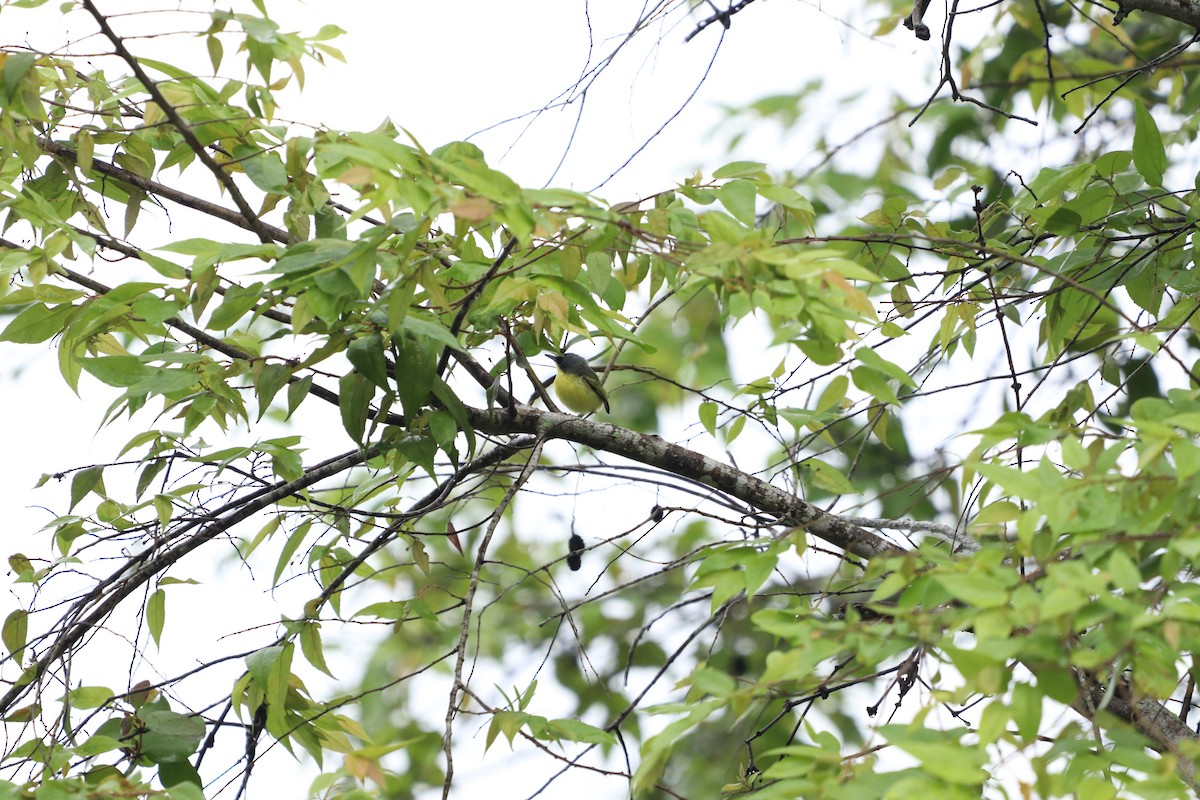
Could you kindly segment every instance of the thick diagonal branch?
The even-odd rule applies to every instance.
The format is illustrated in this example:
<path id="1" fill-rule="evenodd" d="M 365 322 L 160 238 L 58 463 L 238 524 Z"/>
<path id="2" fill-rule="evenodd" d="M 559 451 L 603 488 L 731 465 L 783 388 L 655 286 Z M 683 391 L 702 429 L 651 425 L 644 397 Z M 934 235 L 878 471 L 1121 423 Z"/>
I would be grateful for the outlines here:
<path id="1" fill-rule="evenodd" d="M 876 533 L 848 523 L 762 480 L 723 463 L 655 436 L 645 435 L 608 423 L 589 421 L 570 415 L 540 411 L 525 406 L 513 409 L 493 410 L 467 409 L 471 422 L 477 431 L 495 434 L 540 434 L 550 438 L 565 439 L 662 469 L 711 487 L 740 500 L 760 511 L 778 516 L 781 524 L 801 527 L 813 535 L 847 552 L 863 558 L 903 554 L 903 550 Z"/>
<path id="2" fill-rule="evenodd" d="M 1129 11 L 1134 10 L 1165 17 L 1184 23 L 1200 31 L 1200 3 L 1196 0 L 1119 0 L 1118 4 L 1120 11 L 1127 15 Z"/>
<path id="3" fill-rule="evenodd" d="M 492 410 L 467 409 L 473 426 L 480 431 L 495 434 L 533 434 L 572 441 L 603 452 L 621 456 L 703 483 L 749 504 L 756 510 L 778 515 L 780 523 L 801 527 L 808 533 L 847 552 L 863 558 L 899 554 L 904 551 L 883 538 L 836 515 L 830 514 L 760 479 L 708 457 L 653 436 L 638 433 L 607 423 L 590 421 L 567 415 L 519 407 L 514 409 Z M 1180 776 L 1197 790 L 1195 766 L 1180 750 L 1180 742 L 1199 738 L 1160 701 L 1148 698 L 1128 702 L 1111 697 L 1101 709 L 1143 732 L 1159 751 L 1178 755 Z M 1084 680 L 1075 709 L 1089 720 L 1095 717 L 1104 688 Z"/>

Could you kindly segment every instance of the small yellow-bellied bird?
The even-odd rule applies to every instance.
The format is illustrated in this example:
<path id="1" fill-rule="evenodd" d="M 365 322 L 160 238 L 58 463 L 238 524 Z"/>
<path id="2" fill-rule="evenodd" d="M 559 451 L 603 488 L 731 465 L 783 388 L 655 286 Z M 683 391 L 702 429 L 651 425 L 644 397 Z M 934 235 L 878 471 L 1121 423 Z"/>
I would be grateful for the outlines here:
<path id="1" fill-rule="evenodd" d="M 580 414 L 595 412 L 602 404 L 606 412 L 610 411 L 607 395 L 598 376 L 585 359 L 577 355 L 568 353 L 561 356 L 551 356 L 558 366 L 555 382 L 555 390 L 558 397 L 566 407 Z"/>

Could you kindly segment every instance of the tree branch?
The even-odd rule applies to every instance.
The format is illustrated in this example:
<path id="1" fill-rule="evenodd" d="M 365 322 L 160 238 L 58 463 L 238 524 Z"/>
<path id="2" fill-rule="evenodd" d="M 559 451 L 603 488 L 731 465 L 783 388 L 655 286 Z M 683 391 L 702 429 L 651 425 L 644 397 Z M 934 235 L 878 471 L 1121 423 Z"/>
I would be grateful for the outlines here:
<path id="1" fill-rule="evenodd" d="M 1200 1 L 1196 0 L 1119 0 L 1118 5 L 1119 9 L 1118 13 L 1127 15 L 1129 11 L 1134 10 L 1165 17 L 1192 26 L 1200 31 Z"/>
<path id="2" fill-rule="evenodd" d="M 685 43 L 689 42 L 706 28 L 715 23 L 719 22 L 726 31 L 730 28 L 730 18 L 750 4 L 755 0 L 740 0 L 723 11 L 718 9 L 713 5 L 712 0 L 708 3 L 714 8 L 714 14 L 698 23 L 694 30 L 685 37 Z"/>
<path id="3" fill-rule="evenodd" d="M 476 430 L 493 434 L 525 433 L 568 440 L 656 467 L 714 488 L 745 502 L 757 510 L 778 515 L 780 524 L 799 527 L 830 544 L 863 558 L 901 554 L 905 551 L 882 537 L 826 512 L 762 480 L 696 452 L 671 443 L 659 437 L 642 434 L 608 423 L 584 420 L 572 415 L 541 411 L 520 406 L 513 409 L 493 410 L 467 409 L 468 417 Z"/>
<path id="4" fill-rule="evenodd" d="M 477 430 L 495 434 L 514 433 L 542 434 L 547 438 L 560 438 L 657 467 L 715 488 L 749 504 L 758 510 L 779 515 L 780 523 L 799 527 L 830 544 L 864 558 L 904 553 L 901 548 L 845 519 L 826 512 L 759 479 L 707 457 L 659 438 L 630 431 L 608 423 L 589 421 L 572 416 L 519 407 L 514 410 L 483 410 L 468 408 L 468 415 Z M 1133 704 L 1111 700 L 1104 710 L 1143 731 L 1161 751 L 1178 755 L 1180 775 L 1196 788 L 1195 765 L 1178 751 L 1178 742 L 1198 738 L 1180 719 L 1160 702 L 1150 699 L 1142 699 Z M 1082 701 L 1075 704 L 1075 709 L 1090 720 L 1095 715 Z M 1095 695 L 1093 706 L 1105 692 L 1094 684 L 1082 691 Z"/>
<path id="5" fill-rule="evenodd" d="M 187 554 L 262 510 L 324 479 L 364 462 L 378 453 L 374 448 L 366 451 L 358 450 L 329 459 L 306 470 L 303 476 L 293 481 L 282 481 L 266 490 L 257 490 L 248 497 L 230 503 L 224 512 L 218 511 L 208 517 L 211 521 L 194 534 L 148 558 L 141 567 L 130 569 L 140 558 L 135 556 L 125 561 L 119 570 L 74 604 L 69 616 L 78 615 L 78 619 L 55 637 L 46 652 L 26 670 L 30 680 L 12 686 L 0 699 L 0 715 L 6 713 L 21 697 L 38 686 L 39 680 L 53 663 L 65 657 L 78 642 L 103 621 L 127 597 L 163 570 L 175 564 Z M 147 548 L 149 553 L 160 545 L 156 543 Z M 108 587 L 112 587 L 107 596 L 101 597 Z M 91 611 L 83 615 L 90 605 Z"/>
<path id="6" fill-rule="evenodd" d="M 140 63 L 125 46 L 122 40 L 109 25 L 107 18 L 100 13 L 92 0 L 82 0 L 82 5 L 94 18 L 103 34 L 112 44 L 117 55 L 129 65 L 130 69 L 200 161 L 205 165 L 229 194 L 245 222 L 245 226 L 257 235 L 262 242 L 269 243 L 276 238 L 270 227 L 263 223 L 242 195 L 231 175 L 213 159 L 186 122 L 142 67 Z"/>
<path id="7" fill-rule="evenodd" d="M 293 243 L 294 239 L 286 230 L 258 221 L 257 226 L 253 226 L 240 214 L 224 207 L 178 190 L 164 184 L 148 179 L 105 161 L 94 159 L 91 168 L 100 174 L 132 185 L 157 197 L 163 198 L 250 231 L 257 233 L 266 232 L 270 237 L 263 242 L 271 240 L 285 244 Z M 77 162 L 77 152 L 72 148 L 42 137 L 37 137 L 38 144 L 46 153 Z"/>
<path id="8" fill-rule="evenodd" d="M 456 658 L 445 720 L 445 729 L 443 739 L 443 749 L 446 759 L 446 765 L 442 796 L 443 800 L 448 800 L 453 781 L 454 767 L 452 747 L 453 741 L 453 724 L 457 715 L 460 693 L 465 686 L 462 675 L 467 653 L 467 648 L 475 596 L 479 585 L 482 569 L 487 560 L 487 551 L 493 536 L 506 511 L 521 488 L 533 474 L 541 454 L 543 439 L 538 439 L 524 468 L 518 477 L 508 488 L 494 511 L 478 548 L 474 565 L 471 572 L 467 591 L 463 601 L 463 614 L 456 648 Z"/>
<path id="9" fill-rule="evenodd" d="M 1107 686 L 1089 674 L 1079 671 L 1080 694 L 1072 706 L 1079 714 L 1092 721 L 1099 713 L 1108 713 L 1135 727 L 1151 740 L 1159 752 L 1168 752 L 1176 756 L 1176 771 L 1180 778 L 1188 784 L 1194 794 L 1200 798 L 1200 783 L 1197 779 L 1196 765 L 1190 757 L 1180 752 L 1179 743 L 1200 739 L 1177 715 L 1160 702 L 1149 698 L 1139 699 L 1131 703 L 1126 696 L 1129 687 L 1123 684 L 1124 691 L 1109 692 Z"/>

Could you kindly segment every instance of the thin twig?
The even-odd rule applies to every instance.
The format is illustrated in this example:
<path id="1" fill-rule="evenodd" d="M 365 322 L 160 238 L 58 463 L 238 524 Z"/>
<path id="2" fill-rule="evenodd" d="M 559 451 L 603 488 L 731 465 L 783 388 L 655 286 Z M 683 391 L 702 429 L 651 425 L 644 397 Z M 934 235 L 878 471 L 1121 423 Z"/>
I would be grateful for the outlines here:
<path id="1" fill-rule="evenodd" d="M 507 490 L 494 512 L 478 548 L 475 563 L 472 569 L 466 594 L 463 601 L 463 611 L 451 688 L 445 720 L 445 730 L 443 738 L 443 749 L 446 759 L 446 767 L 442 795 L 443 800 L 448 800 L 453 780 L 454 768 L 452 748 L 453 742 L 453 724 L 457 713 L 460 694 L 463 688 L 462 675 L 466 657 L 474 600 L 490 542 L 502 519 L 505 511 L 514 499 L 517 493 L 533 474 L 540 457 L 544 438 L 539 437 L 534 445 L 524 470 Z"/>

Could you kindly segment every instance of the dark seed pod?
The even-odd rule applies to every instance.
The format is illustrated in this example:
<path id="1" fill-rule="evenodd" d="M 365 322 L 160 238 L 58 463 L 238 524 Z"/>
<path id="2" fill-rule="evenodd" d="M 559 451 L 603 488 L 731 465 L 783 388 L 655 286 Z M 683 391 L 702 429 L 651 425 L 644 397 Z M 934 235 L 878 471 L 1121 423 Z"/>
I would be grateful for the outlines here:
<path id="1" fill-rule="evenodd" d="M 584 550 L 585 545 L 581 537 L 573 533 L 569 540 L 569 553 L 567 559 L 568 568 L 573 571 L 578 571 L 581 567 L 582 562 L 580 553 Z"/>

